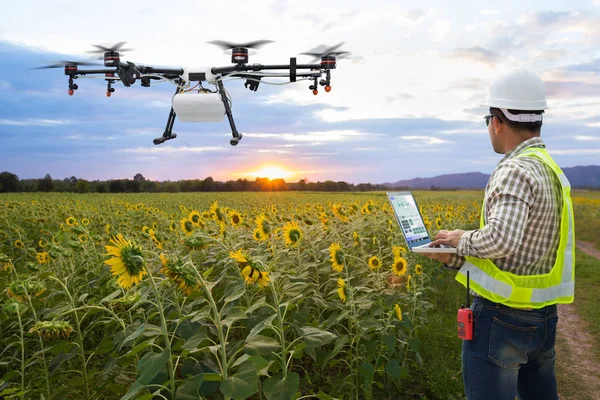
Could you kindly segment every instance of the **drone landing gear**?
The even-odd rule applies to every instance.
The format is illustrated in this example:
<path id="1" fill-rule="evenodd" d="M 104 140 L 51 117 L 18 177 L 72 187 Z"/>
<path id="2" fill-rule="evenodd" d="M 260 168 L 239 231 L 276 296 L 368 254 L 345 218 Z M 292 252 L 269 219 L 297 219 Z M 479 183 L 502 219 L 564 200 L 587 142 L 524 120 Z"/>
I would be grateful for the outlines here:
<path id="1" fill-rule="evenodd" d="M 242 138 L 244 136 L 238 132 L 234 122 L 232 112 L 229 104 L 229 100 L 227 99 L 225 90 L 222 81 L 218 79 L 217 84 L 226 112 L 232 132 L 233 137 L 230 141 L 231 146 L 236 146 Z"/>
<path id="2" fill-rule="evenodd" d="M 171 132 L 175 121 L 176 114 L 173 107 L 172 106 L 170 112 L 166 126 L 165 131 L 162 137 L 156 138 L 153 141 L 154 144 L 157 145 L 161 144 L 168 140 L 173 139 L 177 137 L 177 134 Z"/>

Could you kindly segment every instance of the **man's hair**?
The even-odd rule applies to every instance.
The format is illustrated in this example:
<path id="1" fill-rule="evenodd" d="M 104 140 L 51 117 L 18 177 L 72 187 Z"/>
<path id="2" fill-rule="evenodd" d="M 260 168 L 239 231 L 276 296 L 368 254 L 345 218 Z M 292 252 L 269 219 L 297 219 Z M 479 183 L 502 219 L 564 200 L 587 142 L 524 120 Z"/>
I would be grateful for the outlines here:
<path id="1" fill-rule="evenodd" d="M 530 134 L 539 135 L 541 131 L 542 121 L 534 122 L 518 122 L 512 121 L 505 117 L 504 113 L 498 108 L 491 107 L 490 112 L 495 115 L 504 123 L 505 123 L 513 130 L 518 133 Z M 518 110 L 508 109 L 511 114 L 542 114 L 544 110 L 534 111 Z"/>

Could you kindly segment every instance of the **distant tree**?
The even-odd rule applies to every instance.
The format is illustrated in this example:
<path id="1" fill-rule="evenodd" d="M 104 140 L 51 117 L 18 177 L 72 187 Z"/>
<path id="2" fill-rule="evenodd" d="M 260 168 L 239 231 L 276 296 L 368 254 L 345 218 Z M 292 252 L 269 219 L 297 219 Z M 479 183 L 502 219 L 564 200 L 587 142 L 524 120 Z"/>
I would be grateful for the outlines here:
<path id="1" fill-rule="evenodd" d="M 298 190 L 303 191 L 305 191 L 307 188 L 307 184 L 306 179 L 301 179 L 298 183 Z"/>
<path id="2" fill-rule="evenodd" d="M 214 190 L 215 188 L 215 183 L 213 178 L 212 177 L 208 177 L 203 180 L 203 191 L 205 191 L 209 192 Z"/>
<path id="3" fill-rule="evenodd" d="M 49 173 L 44 178 L 39 181 L 38 186 L 38 191 L 43 192 L 50 192 L 54 189 L 54 184 L 52 178 Z"/>
<path id="4" fill-rule="evenodd" d="M 157 190 L 157 183 L 154 181 L 146 180 L 142 185 L 142 190 L 145 192 L 156 192 Z"/>
<path id="5" fill-rule="evenodd" d="M 130 180 L 126 180 L 125 185 L 127 193 L 128 192 L 139 193 L 141 188 L 141 183 L 140 181 Z"/>
<path id="6" fill-rule="evenodd" d="M 90 186 L 88 181 L 83 179 L 81 179 L 77 181 L 76 187 L 76 191 L 79 193 L 89 193 L 90 191 Z"/>
<path id="7" fill-rule="evenodd" d="M 278 178 L 280 179 L 275 179 L 271 181 L 271 187 L 273 191 L 288 191 L 289 189 L 284 179 Z"/>
<path id="8" fill-rule="evenodd" d="M 69 179 L 70 183 L 74 186 L 77 184 L 78 180 L 79 179 L 74 176 L 71 176 Z"/>
<path id="9" fill-rule="evenodd" d="M 141 173 L 137 173 L 134 177 L 133 180 L 136 182 L 145 182 L 146 180 L 142 174 Z"/>
<path id="10" fill-rule="evenodd" d="M 109 189 L 111 193 L 121 193 L 125 191 L 125 186 L 122 180 L 114 180 L 109 183 Z"/>
<path id="11" fill-rule="evenodd" d="M 170 193 L 176 193 L 180 191 L 179 185 L 177 183 L 173 182 L 171 183 L 169 183 L 167 187 L 167 191 Z"/>
<path id="12" fill-rule="evenodd" d="M 183 192 L 192 192 L 194 183 L 192 180 L 184 180 L 179 183 L 180 189 Z"/>
<path id="13" fill-rule="evenodd" d="M 106 193 L 107 191 L 107 187 L 105 183 L 102 183 L 98 184 L 96 189 L 98 193 Z"/>
<path id="14" fill-rule="evenodd" d="M 17 192 L 19 189 L 19 180 L 18 176 L 12 173 L 6 171 L 1 173 L 0 174 L 0 192 Z"/>

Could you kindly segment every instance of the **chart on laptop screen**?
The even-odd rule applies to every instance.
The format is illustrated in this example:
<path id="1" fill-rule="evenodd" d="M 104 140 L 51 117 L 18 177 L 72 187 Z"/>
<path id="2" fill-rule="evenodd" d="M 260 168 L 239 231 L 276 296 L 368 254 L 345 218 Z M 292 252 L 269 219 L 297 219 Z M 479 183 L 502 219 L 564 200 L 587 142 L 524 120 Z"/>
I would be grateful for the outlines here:
<path id="1" fill-rule="evenodd" d="M 406 195 L 395 195 L 390 197 L 391 202 L 395 210 L 397 217 L 405 236 L 406 240 L 409 245 L 422 241 L 429 238 L 426 228 L 423 223 L 417 206 L 412 195 L 408 194 Z"/>

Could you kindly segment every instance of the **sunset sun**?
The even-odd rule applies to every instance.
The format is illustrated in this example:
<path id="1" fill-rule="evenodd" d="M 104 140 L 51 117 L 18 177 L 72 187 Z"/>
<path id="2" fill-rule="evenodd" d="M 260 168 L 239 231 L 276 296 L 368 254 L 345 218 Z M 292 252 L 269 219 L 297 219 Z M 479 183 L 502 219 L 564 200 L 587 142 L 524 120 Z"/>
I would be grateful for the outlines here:
<path id="1" fill-rule="evenodd" d="M 247 174 L 253 176 L 263 178 L 269 178 L 270 180 L 277 179 L 285 179 L 291 177 L 294 173 L 284 168 L 277 166 L 271 165 L 263 166 L 258 169 Z"/>

